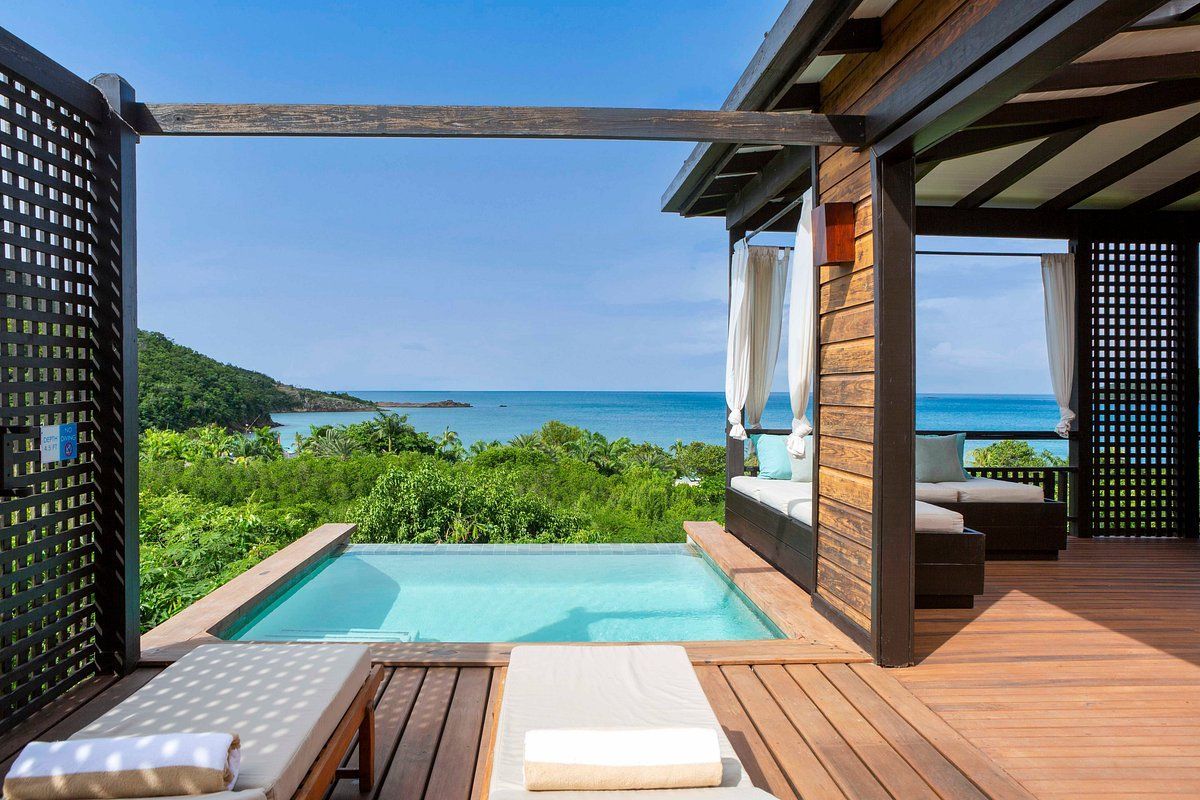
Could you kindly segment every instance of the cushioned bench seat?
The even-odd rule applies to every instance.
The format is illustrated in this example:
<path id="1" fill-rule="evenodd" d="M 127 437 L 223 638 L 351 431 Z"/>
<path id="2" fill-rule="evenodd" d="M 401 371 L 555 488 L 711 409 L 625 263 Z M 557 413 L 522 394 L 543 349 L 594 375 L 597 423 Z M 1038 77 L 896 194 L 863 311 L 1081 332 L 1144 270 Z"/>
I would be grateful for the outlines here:
<path id="1" fill-rule="evenodd" d="M 232 795 L 238 800 L 291 800 L 365 683 L 371 671 L 370 649 L 362 645 L 290 645 L 249 643 L 200 646 L 171 665 L 140 689 L 71 738 L 77 739 L 187 732 L 221 732 L 238 734 L 242 747 L 242 765 Z"/>
<path id="2" fill-rule="evenodd" d="M 812 484 L 808 482 L 769 479 L 747 476 L 736 476 L 731 481 L 731 487 L 747 497 L 795 520 L 811 526 L 812 522 Z M 917 531 L 949 533 L 961 533 L 964 528 L 963 516 L 959 513 L 918 500 L 915 507 Z"/>
<path id="3" fill-rule="evenodd" d="M 956 482 L 924 483 L 920 482 L 916 483 L 917 499 L 928 503 L 983 502 L 1038 503 L 1045 501 L 1044 492 L 1041 486 L 982 477 L 974 477 L 969 480 Z"/>

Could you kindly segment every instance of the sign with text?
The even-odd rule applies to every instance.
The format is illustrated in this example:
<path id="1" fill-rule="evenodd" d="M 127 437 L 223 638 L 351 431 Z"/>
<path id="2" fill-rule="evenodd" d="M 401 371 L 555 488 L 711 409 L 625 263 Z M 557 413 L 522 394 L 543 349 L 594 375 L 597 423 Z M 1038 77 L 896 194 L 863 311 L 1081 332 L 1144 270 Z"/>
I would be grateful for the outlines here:
<path id="1" fill-rule="evenodd" d="M 55 425 L 46 425 L 40 427 L 40 444 L 41 464 L 45 465 L 75 459 L 78 455 L 78 437 L 77 422 Z"/>

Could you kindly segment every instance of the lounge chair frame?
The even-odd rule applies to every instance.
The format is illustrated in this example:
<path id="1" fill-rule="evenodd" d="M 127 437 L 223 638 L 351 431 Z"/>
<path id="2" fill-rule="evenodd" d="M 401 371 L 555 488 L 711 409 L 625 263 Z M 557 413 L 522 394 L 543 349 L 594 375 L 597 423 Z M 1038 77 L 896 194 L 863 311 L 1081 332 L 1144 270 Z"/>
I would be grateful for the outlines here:
<path id="1" fill-rule="evenodd" d="M 330 739 L 323 748 L 292 800 L 323 800 L 335 782 L 341 779 L 358 779 L 360 793 L 368 793 L 373 789 L 375 768 L 374 756 L 375 746 L 375 728 L 374 699 L 384 675 L 384 665 L 374 665 L 368 677 L 342 718 Z M 356 763 L 343 765 L 355 745 L 357 749 Z"/>

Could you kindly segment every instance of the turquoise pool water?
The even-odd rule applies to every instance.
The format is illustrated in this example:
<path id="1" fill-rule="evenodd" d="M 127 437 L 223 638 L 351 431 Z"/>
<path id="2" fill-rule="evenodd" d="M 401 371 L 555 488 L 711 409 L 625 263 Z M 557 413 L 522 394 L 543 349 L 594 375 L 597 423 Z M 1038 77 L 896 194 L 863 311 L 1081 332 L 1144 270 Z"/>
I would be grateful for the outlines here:
<path id="1" fill-rule="evenodd" d="M 503 546 L 481 545 L 352 545 L 322 562 L 232 630 L 226 639 L 269 641 L 524 642 L 579 641 L 605 642 L 738 640 L 780 638 L 782 634 L 710 561 L 690 545 L 619 545 Z"/>

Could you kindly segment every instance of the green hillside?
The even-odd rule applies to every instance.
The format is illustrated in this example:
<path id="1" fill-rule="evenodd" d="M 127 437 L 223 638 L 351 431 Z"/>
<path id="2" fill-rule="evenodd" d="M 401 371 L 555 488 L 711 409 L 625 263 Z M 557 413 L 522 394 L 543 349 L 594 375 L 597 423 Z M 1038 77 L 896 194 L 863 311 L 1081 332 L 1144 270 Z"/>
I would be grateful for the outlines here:
<path id="1" fill-rule="evenodd" d="M 345 394 L 321 392 L 282 384 L 269 376 L 217 361 L 190 348 L 177 344 L 163 334 L 150 331 L 139 331 L 139 422 L 143 430 L 150 428 L 180 430 L 213 423 L 232 430 L 267 425 L 271 412 L 375 410 L 374 403 Z"/>

